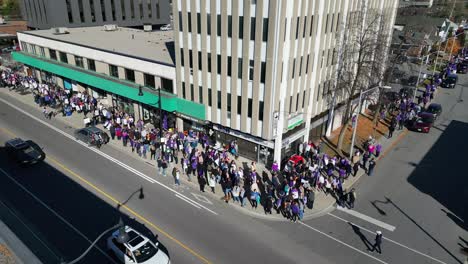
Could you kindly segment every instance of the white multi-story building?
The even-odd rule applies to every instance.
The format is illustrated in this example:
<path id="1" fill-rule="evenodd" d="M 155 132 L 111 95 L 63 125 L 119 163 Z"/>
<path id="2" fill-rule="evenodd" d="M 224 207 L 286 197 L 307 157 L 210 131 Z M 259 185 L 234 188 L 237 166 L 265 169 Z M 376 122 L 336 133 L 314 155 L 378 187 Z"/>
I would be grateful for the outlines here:
<path id="1" fill-rule="evenodd" d="M 390 18 L 384 28 L 391 30 L 399 0 L 181 0 L 174 0 L 173 5 L 176 60 L 176 80 L 177 94 L 185 99 L 205 105 L 208 126 L 215 131 L 218 141 L 225 143 L 237 138 L 240 154 L 262 162 L 277 160 L 295 150 L 299 143 L 306 142 L 314 137 L 323 135 L 329 107 L 328 91 L 332 82 L 332 75 L 336 69 L 337 39 L 346 27 L 347 14 L 365 8 L 377 10 Z M 334 111 L 338 113 L 333 122 L 335 126 L 340 126 L 339 111 Z"/>

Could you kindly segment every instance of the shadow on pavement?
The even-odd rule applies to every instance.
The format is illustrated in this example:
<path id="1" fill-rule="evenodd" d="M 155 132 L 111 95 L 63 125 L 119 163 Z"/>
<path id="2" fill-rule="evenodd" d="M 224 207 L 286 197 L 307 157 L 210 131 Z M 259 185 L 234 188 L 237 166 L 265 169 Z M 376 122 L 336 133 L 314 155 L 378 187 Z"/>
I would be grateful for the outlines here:
<path id="1" fill-rule="evenodd" d="M 372 249 L 372 244 L 367 238 L 361 231 L 359 227 L 356 226 L 351 223 L 348 223 L 352 228 L 355 234 L 357 234 L 360 238 L 366 247 L 368 251 Z"/>
<path id="2" fill-rule="evenodd" d="M 143 188 L 137 187 L 135 192 L 129 196 L 127 200 L 113 206 L 104 201 L 47 163 L 47 159 L 32 166 L 19 166 L 6 155 L 4 148 L 0 146 L 0 168 L 8 174 L 12 179 L 0 172 L 0 218 L 37 257 L 44 263 L 60 263 L 61 260 L 70 261 L 82 254 L 91 244 L 88 240 L 94 241 L 103 231 L 118 223 L 120 216 L 125 224 L 135 229 L 155 242 L 158 238 L 144 225 L 120 211 L 120 206 L 132 199 L 144 199 Z M 119 263 L 107 250 L 106 243 L 108 233 L 97 244 L 102 253 L 95 246 L 80 263 Z M 15 183 L 16 181 L 43 202 L 39 202 Z M 4 214 L 2 204 L 17 218 L 8 217 Z M 169 255 L 166 247 L 160 244 L 161 250 Z M 53 210 L 56 214 L 47 209 L 44 204 Z"/>
<path id="3" fill-rule="evenodd" d="M 468 123 L 456 121 L 452 121 L 445 130 L 437 141 L 425 156 L 420 163 L 415 166 L 415 169 L 409 177 L 408 182 L 423 193 L 428 194 L 448 210 L 442 209 L 444 213 L 464 230 L 468 231 L 468 226 L 466 223 L 468 220 L 468 211 L 466 207 L 468 199 L 468 193 L 466 189 L 468 185 L 467 168 L 467 164 L 468 160 L 466 154 L 468 147 L 468 140 L 465 139 L 468 132 Z"/>

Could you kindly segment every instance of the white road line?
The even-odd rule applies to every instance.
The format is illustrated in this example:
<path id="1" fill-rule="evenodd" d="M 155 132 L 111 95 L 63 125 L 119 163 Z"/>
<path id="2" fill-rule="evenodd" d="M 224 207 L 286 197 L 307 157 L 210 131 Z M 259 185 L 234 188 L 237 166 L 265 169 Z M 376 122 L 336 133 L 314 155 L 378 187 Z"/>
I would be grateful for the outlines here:
<path id="1" fill-rule="evenodd" d="M 184 198 L 177 194 L 175 196 L 184 201 L 197 208 L 200 209 L 200 208 L 199 206 Z"/>
<path id="2" fill-rule="evenodd" d="M 193 200 L 171 188 L 160 182 L 152 178 L 122 162 L 99 150 L 93 147 L 88 146 L 87 144 L 83 142 L 78 140 L 73 136 L 38 118 L 29 113 L 24 110 L 1 98 L 0 97 L 0 101 L 8 105 L 18 111 L 29 117 L 46 126 L 60 134 L 72 140 L 86 148 L 124 168 L 138 176 L 146 180 L 151 183 L 155 183 L 168 190 L 183 197 L 188 200 L 200 207 L 204 209 L 213 214 L 217 215 L 219 214 L 201 204 Z"/>
<path id="3" fill-rule="evenodd" d="M 375 225 L 393 232 L 396 228 L 397 227 L 388 224 L 376 219 L 358 212 L 344 207 L 338 206 L 337 209 L 348 214 L 366 221 L 371 223 Z"/>
<path id="4" fill-rule="evenodd" d="M 93 242 L 74 226 L 54 210 L 51 208 L 44 202 L 36 196 L 20 183 L 14 179 L 14 178 L 1 168 L 0 167 L 0 172 L 1 172 L 17 185 L 19 187 L 33 198 L 64 223 L 72 229 L 78 234 L 91 244 L 93 243 Z M 94 247 L 98 250 L 107 258 L 112 262 L 116 264 L 117 264 L 109 255 L 98 246 L 94 244 Z"/>
<path id="5" fill-rule="evenodd" d="M 416 250 L 402 244 L 393 240 L 388 238 L 387 238 L 384 234 L 383 239 L 402 247 L 411 251 L 415 253 L 430 259 L 436 262 L 443 264 L 448 264 L 428 255 Z M 372 231 L 358 225 L 352 222 L 337 216 L 331 213 L 329 213 L 327 214 L 335 218 L 344 222 L 349 223 L 365 231 L 370 233 L 374 234 L 376 233 Z"/>
<path id="6" fill-rule="evenodd" d="M 302 225 L 310 229 L 327 237 L 337 242 L 362 254 L 379 262 L 384 264 L 388 264 L 388 263 L 367 253 L 348 244 L 340 240 L 321 231 L 302 222 L 298 222 Z"/>

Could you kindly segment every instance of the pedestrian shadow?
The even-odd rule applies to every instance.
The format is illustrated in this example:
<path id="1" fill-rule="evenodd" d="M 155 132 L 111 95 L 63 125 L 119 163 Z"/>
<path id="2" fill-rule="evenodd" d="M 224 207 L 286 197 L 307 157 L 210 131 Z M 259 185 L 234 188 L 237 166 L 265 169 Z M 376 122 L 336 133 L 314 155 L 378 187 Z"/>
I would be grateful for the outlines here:
<path id="1" fill-rule="evenodd" d="M 372 249 L 372 244 L 367 238 L 361 231 L 359 227 L 349 222 L 348 223 L 352 228 L 355 234 L 358 235 L 361 240 L 369 251 Z"/>
<path id="2" fill-rule="evenodd" d="M 373 207 L 377 210 L 380 215 L 384 215 L 384 216 L 388 214 L 378 206 L 377 203 L 381 203 L 386 204 L 387 202 L 380 201 L 378 200 L 374 200 L 376 201 L 372 201 L 370 202 Z"/>

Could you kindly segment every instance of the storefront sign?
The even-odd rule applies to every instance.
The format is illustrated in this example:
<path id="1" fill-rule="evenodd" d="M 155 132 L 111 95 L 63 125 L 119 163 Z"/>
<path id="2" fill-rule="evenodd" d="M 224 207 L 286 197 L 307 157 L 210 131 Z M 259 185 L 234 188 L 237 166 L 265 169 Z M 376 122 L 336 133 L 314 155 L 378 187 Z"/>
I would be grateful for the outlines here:
<path id="1" fill-rule="evenodd" d="M 304 114 L 300 114 L 298 115 L 297 115 L 288 119 L 288 128 L 289 130 L 294 128 L 303 123 L 304 119 Z"/>
<path id="2" fill-rule="evenodd" d="M 200 120 L 196 118 L 190 116 L 177 112 L 176 111 L 176 116 L 190 121 L 196 122 L 201 124 L 205 124 L 206 122 L 207 121 Z"/>
<path id="3" fill-rule="evenodd" d="M 244 139 L 245 140 L 262 145 L 270 148 L 274 148 L 274 143 L 269 141 L 264 140 L 254 137 L 251 136 L 236 130 L 216 124 L 212 124 L 214 129 L 220 132 Z"/>

